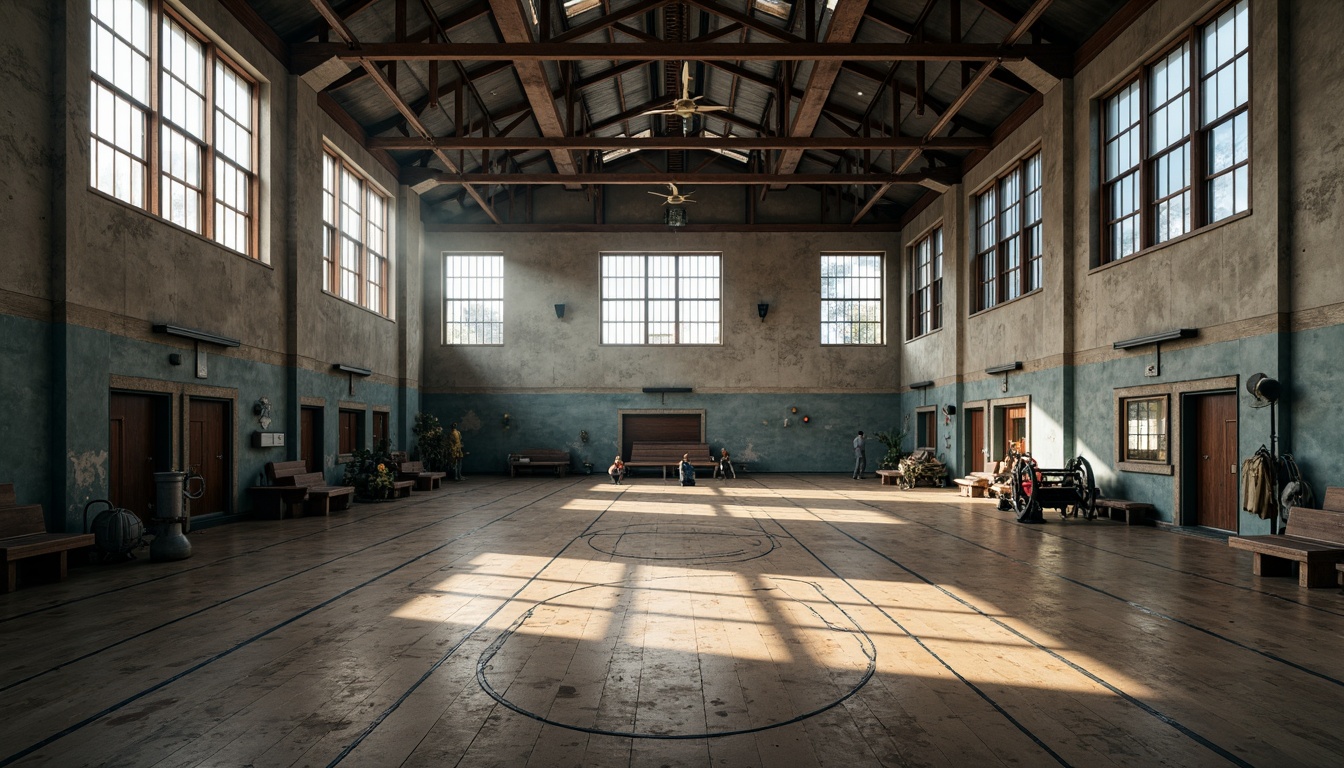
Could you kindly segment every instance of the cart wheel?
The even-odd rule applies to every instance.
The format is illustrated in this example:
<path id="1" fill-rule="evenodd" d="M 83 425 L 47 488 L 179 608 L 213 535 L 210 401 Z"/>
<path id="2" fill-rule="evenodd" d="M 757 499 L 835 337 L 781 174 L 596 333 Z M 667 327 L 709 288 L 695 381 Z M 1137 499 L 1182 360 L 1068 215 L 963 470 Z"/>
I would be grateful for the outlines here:
<path id="1" fill-rule="evenodd" d="M 1093 471 L 1088 461 L 1081 455 L 1075 459 L 1079 467 L 1082 482 L 1080 507 L 1081 506 L 1085 517 L 1089 520 L 1096 519 L 1096 502 L 1098 494 Z"/>

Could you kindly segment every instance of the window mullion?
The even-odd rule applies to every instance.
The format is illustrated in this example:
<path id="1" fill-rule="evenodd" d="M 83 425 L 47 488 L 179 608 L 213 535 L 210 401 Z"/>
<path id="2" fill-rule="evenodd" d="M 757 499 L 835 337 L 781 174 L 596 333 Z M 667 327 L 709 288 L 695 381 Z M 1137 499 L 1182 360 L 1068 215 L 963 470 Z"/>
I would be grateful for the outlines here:
<path id="1" fill-rule="evenodd" d="M 151 2 L 149 6 L 150 26 L 151 31 L 148 69 L 149 73 L 149 100 L 152 106 L 148 112 L 145 138 L 147 167 L 146 172 L 146 210 L 163 217 L 160 195 L 162 113 L 163 105 L 161 101 L 162 83 L 161 51 L 164 41 L 163 13 L 160 2 Z"/>
<path id="2" fill-rule="evenodd" d="M 1199 62 L 1203 54 L 1202 45 L 1202 36 L 1192 33 L 1190 46 L 1191 54 L 1187 74 L 1190 85 L 1190 105 L 1187 113 L 1190 127 L 1190 150 L 1188 154 L 1186 169 L 1192 192 L 1191 201 L 1191 227 L 1192 231 L 1205 225 L 1211 218 L 1206 208 L 1208 182 L 1204 170 L 1208 166 L 1204 158 L 1206 134 L 1200 120 L 1200 107 L 1203 97 L 1203 84 L 1199 75 Z"/>
<path id="3" fill-rule="evenodd" d="M 203 88 L 205 100 L 205 113 L 203 117 L 203 129 L 206 150 L 202 159 L 203 165 L 202 170 L 202 212 L 203 236 L 215 241 L 216 225 L 215 219 L 216 159 L 215 113 L 216 105 L 215 76 L 215 61 L 217 54 L 214 44 L 207 41 L 203 44 L 205 49 Z"/>

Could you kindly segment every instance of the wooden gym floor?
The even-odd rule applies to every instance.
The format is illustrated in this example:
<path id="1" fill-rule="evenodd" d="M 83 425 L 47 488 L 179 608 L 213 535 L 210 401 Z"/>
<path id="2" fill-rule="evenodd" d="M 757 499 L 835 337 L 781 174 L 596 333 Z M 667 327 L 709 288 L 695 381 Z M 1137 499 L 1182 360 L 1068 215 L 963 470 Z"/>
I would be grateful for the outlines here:
<path id="1" fill-rule="evenodd" d="M 1256 580 L 1248 556 L 1218 541 L 1099 520 L 1020 526 L 988 500 L 961 499 L 951 491 L 902 491 L 840 476 L 759 476 L 686 488 L 643 477 L 617 487 L 598 475 L 560 479 L 475 477 L 437 492 L 318 518 L 230 525 L 194 534 L 191 560 L 78 567 L 63 584 L 27 587 L 0 599 L 0 766 L 881 766 L 1344 765 L 1344 600 L 1336 589 L 1303 591 L 1290 579 Z"/>

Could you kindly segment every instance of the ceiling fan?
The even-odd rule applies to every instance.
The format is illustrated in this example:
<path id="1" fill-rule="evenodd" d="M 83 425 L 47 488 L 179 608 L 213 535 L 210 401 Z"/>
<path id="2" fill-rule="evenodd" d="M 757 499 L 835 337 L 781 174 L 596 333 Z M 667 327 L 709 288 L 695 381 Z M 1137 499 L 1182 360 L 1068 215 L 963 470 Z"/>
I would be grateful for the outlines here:
<path id="1" fill-rule="evenodd" d="M 694 192 L 689 192 L 683 195 L 679 191 L 677 187 L 674 183 L 668 183 L 665 185 L 671 189 L 671 195 L 655 192 L 647 192 L 649 194 L 665 198 L 664 205 L 680 205 L 684 203 L 696 203 L 689 197 Z"/>
<path id="2" fill-rule="evenodd" d="M 689 94 L 690 79 L 689 62 L 683 62 L 682 69 L 682 86 L 680 98 L 675 99 L 668 108 L 646 111 L 641 115 L 670 114 L 675 114 L 685 120 L 689 120 L 696 115 L 711 112 L 729 110 L 728 106 L 708 105 L 698 105 L 698 101 L 703 95 L 692 97 Z"/>

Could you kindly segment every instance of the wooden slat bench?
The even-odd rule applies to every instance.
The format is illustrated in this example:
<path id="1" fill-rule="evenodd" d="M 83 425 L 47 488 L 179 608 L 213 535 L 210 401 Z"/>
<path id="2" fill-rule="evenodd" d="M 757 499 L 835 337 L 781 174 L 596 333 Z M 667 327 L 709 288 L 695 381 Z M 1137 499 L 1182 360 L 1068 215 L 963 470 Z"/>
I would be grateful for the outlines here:
<path id="1" fill-rule="evenodd" d="M 266 473 L 274 487 L 290 487 L 306 489 L 307 495 L 304 499 L 307 514 L 315 514 L 328 515 L 332 509 L 341 510 L 348 508 L 354 494 L 354 487 L 328 485 L 323 474 L 319 472 L 308 472 L 304 461 L 293 461 L 289 462 L 271 462 L 266 465 Z M 408 486 L 413 485 L 413 481 L 406 481 Z"/>
<path id="2" fill-rule="evenodd" d="M 414 483 L 416 490 L 427 491 L 441 487 L 441 482 L 446 476 L 445 472 L 428 471 L 424 469 L 423 462 L 417 461 L 403 461 L 398 466 L 398 475 L 401 480 L 408 480 Z"/>
<path id="3" fill-rule="evenodd" d="M 29 560 L 49 580 L 57 581 L 65 579 L 67 572 L 67 551 L 93 546 L 95 536 L 91 534 L 47 533 L 43 508 L 39 505 L 17 505 L 13 484 L 0 484 L 0 562 L 4 567 L 0 572 L 0 591 L 7 593 L 18 587 L 18 561 Z"/>
<path id="4" fill-rule="evenodd" d="M 901 476 L 901 472 L 897 470 L 885 469 L 880 469 L 875 472 L 880 478 L 880 485 L 891 485 L 895 486 L 900 484 Z"/>
<path id="5" fill-rule="evenodd" d="M 1253 552 L 1253 574 L 1257 576 L 1292 575 L 1295 567 L 1300 586 L 1309 588 L 1337 586 L 1337 564 L 1344 563 L 1344 488 L 1328 488 L 1322 510 L 1290 507 L 1285 535 L 1235 536 L 1228 539 L 1229 547 Z"/>
<path id="6" fill-rule="evenodd" d="M 1105 516 L 1111 519 L 1125 522 L 1129 525 L 1146 524 L 1156 513 L 1156 509 L 1153 505 L 1148 503 L 1121 499 L 1099 498 L 1095 501 L 1097 516 Z"/>
<path id="7" fill-rule="evenodd" d="M 984 471 L 972 472 L 967 476 L 962 478 L 956 478 L 952 481 L 959 487 L 960 496 L 980 499 L 988 494 L 990 485 L 994 483 L 996 475 L 1000 472 L 1002 462 L 990 462 L 985 465 Z"/>
<path id="8" fill-rule="evenodd" d="M 638 468 L 661 468 L 663 478 L 667 479 L 669 468 L 673 470 L 674 478 L 683 456 L 687 455 L 694 469 L 708 469 L 712 471 L 717 467 L 718 461 L 711 455 L 709 445 L 700 443 L 646 442 L 634 442 L 631 447 L 631 455 L 625 463 L 628 470 Z"/>
<path id="9" fill-rule="evenodd" d="M 571 457 L 569 452 L 565 450 L 547 449 L 533 449 L 509 454 L 508 461 L 510 476 L 515 478 L 519 469 L 545 469 L 553 471 L 557 476 L 563 476 L 569 473 L 571 466 Z"/>

